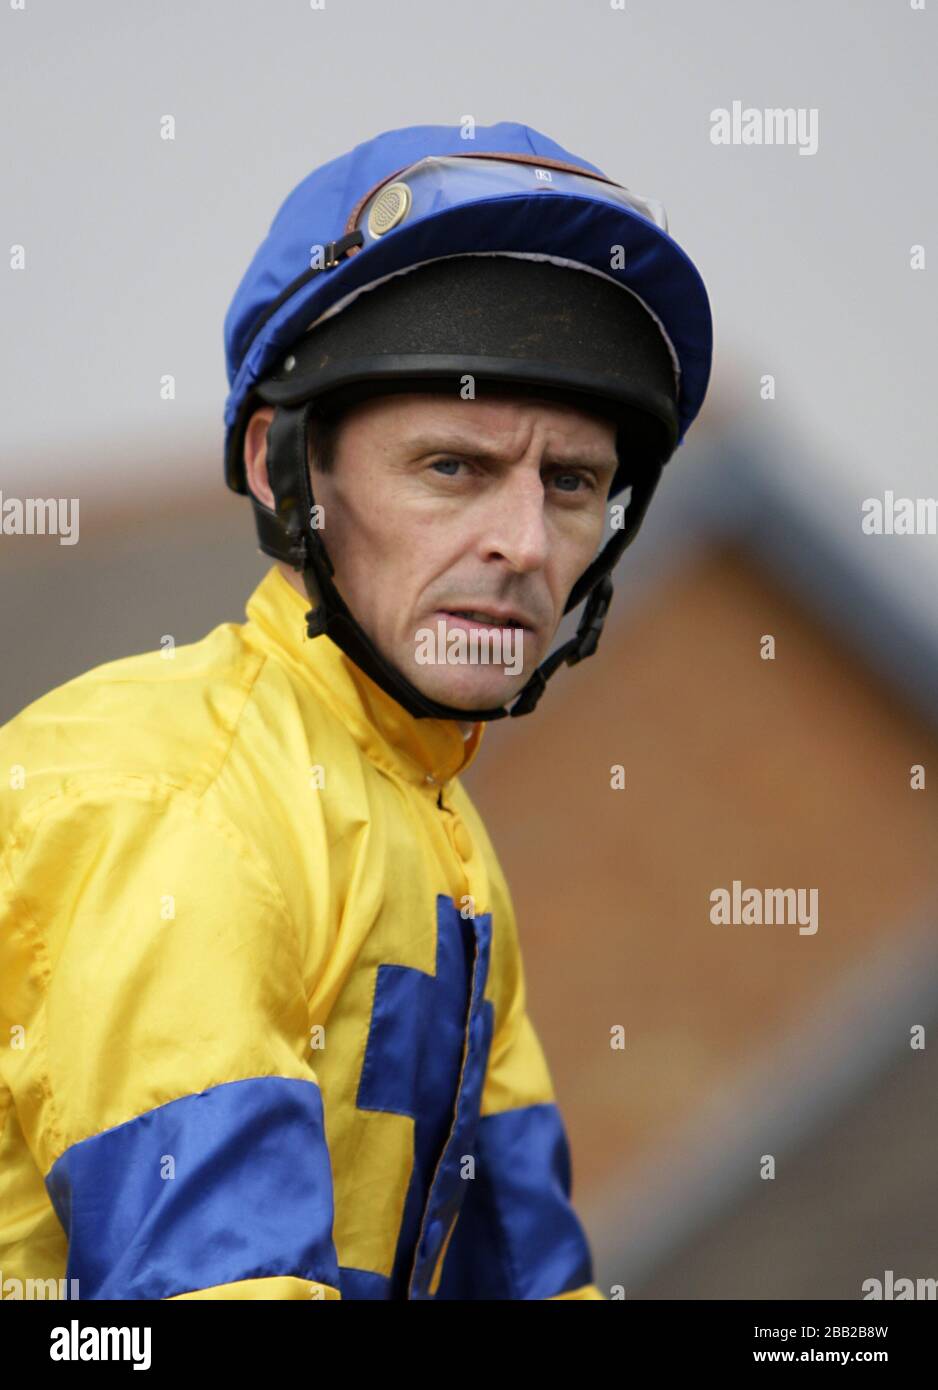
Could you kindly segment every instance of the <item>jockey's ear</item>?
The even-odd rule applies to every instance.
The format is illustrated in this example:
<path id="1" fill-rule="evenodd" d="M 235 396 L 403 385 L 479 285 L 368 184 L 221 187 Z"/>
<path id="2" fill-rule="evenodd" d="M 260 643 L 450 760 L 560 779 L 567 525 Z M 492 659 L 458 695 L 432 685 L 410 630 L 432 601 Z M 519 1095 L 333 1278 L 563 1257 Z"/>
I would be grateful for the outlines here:
<path id="1" fill-rule="evenodd" d="M 270 485 L 267 467 L 267 432 L 274 413 L 273 406 L 263 406 L 254 411 L 245 430 L 244 447 L 245 474 L 251 493 L 268 508 L 274 508 L 274 498 Z"/>

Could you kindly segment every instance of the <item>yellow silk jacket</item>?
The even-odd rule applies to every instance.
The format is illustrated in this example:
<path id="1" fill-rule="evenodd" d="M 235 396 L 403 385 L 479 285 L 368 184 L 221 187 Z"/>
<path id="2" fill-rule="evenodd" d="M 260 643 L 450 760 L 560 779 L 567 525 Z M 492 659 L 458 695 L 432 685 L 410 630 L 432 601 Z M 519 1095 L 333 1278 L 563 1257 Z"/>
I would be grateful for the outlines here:
<path id="1" fill-rule="evenodd" d="M 457 776 L 478 751 L 483 724 L 464 740 L 457 722 L 414 719 L 325 638 L 305 636 L 306 603 L 274 565 L 248 600 L 246 624 L 221 624 L 196 644 L 131 657 L 96 668 L 33 702 L 0 732 L 0 1293 L 18 1298 L 29 1280 L 68 1280 L 63 1296 L 96 1299 L 599 1299 L 587 1243 L 572 1205 L 569 1147 L 541 1047 L 526 1010 L 523 972 L 510 893 L 481 820 Z"/>

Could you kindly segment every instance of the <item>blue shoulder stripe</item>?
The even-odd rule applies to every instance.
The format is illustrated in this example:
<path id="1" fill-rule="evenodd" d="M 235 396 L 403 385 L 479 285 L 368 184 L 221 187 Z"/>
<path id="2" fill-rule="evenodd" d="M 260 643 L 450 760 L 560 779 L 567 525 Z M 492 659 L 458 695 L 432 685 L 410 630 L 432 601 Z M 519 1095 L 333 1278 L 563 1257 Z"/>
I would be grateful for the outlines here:
<path id="1" fill-rule="evenodd" d="M 56 1160 L 45 1179 L 50 1198 L 69 1240 L 67 1278 L 79 1279 L 78 1296 L 83 1299 L 161 1299 L 211 1286 L 275 1276 L 293 1276 L 339 1288 L 338 1266 L 333 1240 L 333 1189 L 319 1087 L 313 1081 L 267 1076 L 231 1082 L 172 1101 L 73 1145 Z"/>

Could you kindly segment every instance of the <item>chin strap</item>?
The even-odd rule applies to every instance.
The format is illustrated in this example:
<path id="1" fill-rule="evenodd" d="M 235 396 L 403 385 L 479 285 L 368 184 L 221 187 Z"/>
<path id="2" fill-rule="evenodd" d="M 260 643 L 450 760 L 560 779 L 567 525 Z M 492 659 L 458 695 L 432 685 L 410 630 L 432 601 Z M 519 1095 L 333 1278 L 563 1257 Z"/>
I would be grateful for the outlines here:
<path id="1" fill-rule="evenodd" d="M 308 636 L 327 635 L 365 674 L 416 718 L 434 718 L 476 722 L 525 715 L 534 710 L 549 680 L 561 664 L 573 665 L 595 653 L 613 593 L 610 572 L 636 534 L 661 476 L 662 466 L 656 463 L 643 468 L 641 478 L 632 482 L 632 496 L 626 512 L 627 525 L 617 532 L 576 583 L 565 606 L 565 613 L 589 595 L 575 635 L 547 657 L 529 678 L 511 706 L 469 711 L 429 699 L 386 659 L 357 622 L 333 583 L 334 568 L 315 522 L 314 502 L 308 464 L 308 421 L 315 408 L 314 398 L 292 407 L 277 406 L 267 436 L 268 473 L 275 500 L 275 513 L 256 504 L 256 511 L 285 528 L 290 542 L 287 550 L 276 542 L 277 526 L 260 527 L 262 549 L 302 571 L 306 592 L 313 606 L 306 615 Z"/>

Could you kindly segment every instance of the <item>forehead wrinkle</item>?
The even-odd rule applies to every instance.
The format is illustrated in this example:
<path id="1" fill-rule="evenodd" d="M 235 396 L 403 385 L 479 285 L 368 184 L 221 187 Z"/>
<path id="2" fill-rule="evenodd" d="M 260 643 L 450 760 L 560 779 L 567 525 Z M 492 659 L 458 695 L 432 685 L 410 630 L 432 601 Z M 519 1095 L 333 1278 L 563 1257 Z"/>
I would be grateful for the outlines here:
<path id="1" fill-rule="evenodd" d="M 407 437 L 408 448 L 418 452 L 440 452 L 447 450 L 464 453 L 483 460 L 498 461 L 503 455 L 499 448 L 483 443 L 475 436 L 463 436 L 449 428 L 436 431 L 429 431 Z M 587 466 L 617 468 L 618 459 L 592 458 L 588 451 L 578 448 L 566 454 L 559 454 L 553 449 L 548 449 L 541 461 L 545 464 L 569 466 L 578 464 Z"/>

